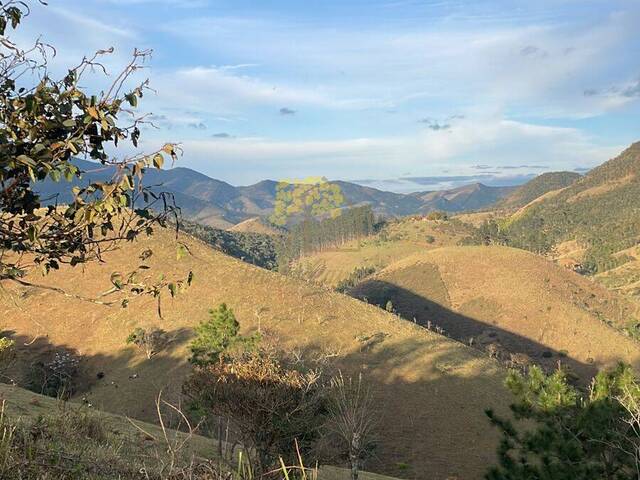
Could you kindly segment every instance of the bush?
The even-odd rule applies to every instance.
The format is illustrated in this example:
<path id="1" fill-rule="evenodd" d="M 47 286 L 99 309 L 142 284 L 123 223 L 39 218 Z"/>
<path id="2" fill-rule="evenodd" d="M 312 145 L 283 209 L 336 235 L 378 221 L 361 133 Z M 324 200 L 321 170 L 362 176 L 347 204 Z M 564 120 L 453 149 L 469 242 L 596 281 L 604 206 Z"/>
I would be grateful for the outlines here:
<path id="1" fill-rule="evenodd" d="M 31 365 L 29 384 L 29 388 L 33 391 L 52 397 L 67 398 L 73 395 L 79 389 L 80 372 L 80 358 L 70 351 L 63 350 L 55 352 L 52 359 L 46 362 L 37 362 Z"/>
<path id="2" fill-rule="evenodd" d="M 435 237 L 431 235 L 427 235 L 425 238 L 425 242 L 428 244 L 433 244 L 435 241 Z"/>
<path id="3" fill-rule="evenodd" d="M 10 339 L 7 337 L 0 337 L 0 376 L 4 376 L 8 368 L 10 368 L 14 361 L 16 356 L 15 341 Z"/>
<path id="4" fill-rule="evenodd" d="M 197 369 L 183 385 L 183 392 L 190 400 L 192 409 L 205 416 L 222 417 L 230 422 L 247 452 L 256 452 L 254 462 L 260 475 L 277 465 L 278 457 L 283 457 L 286 462 L 295 462 L 295 441 L 305 459 L 318 435 L 318 430 L 323 420 L 326 405 L 323 386 L 316 371 L 304 372 L 285 366 L 274 352 L 263 349 L 255 349 L 245 353 L 226 357 L 224 362 L 214 362 L 205 367 Z"/>
<path id="5" fill-rule="evenodd" d="M 126 343 L 135 345 L 145 352 L 147 359 L 150 359 L 167 345 L 168 341 L 167 334 L 164 330 L 157 328 L 153 328 L 148 331 L 138 327 L 127 337 Z"/>
<path id="6" fill-rule="evenodd" d="M 357 285 L 363 280 L 369 276 L 376 272 L 376 268 L 372 266 L 365 267 L 358 267 L 351 272 L 349 276 L 346 279 L 339 281 L 335 289 L 337 292 L 344 293 Z"/>
<path id="7" fill-rule="evenodd" d="M 239 334 L 240 326 L 232 310 L 223 303 L 216 309 L 209 310 L 209 320 L 202 323 L 195 329 L 196 337 L 191 343 L 190 347 L 191 353 L 190 362 L 195 365 L 203 367 L 223 360 L 225 355 L 232 353 L 236 350 L 246 349 L 253 346 L 259 337 L 255 336 L 245 337 Z"/>

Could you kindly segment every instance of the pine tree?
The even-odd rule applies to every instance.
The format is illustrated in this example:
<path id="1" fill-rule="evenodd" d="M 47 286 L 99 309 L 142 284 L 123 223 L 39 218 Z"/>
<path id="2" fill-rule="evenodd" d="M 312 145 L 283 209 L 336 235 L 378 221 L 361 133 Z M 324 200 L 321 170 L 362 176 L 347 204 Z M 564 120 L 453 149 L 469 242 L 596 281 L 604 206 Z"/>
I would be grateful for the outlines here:
<path id="1" fill-rule="evenodd" d="M 257 340 L 257 336 L 244 337 L 239 334 L 240 326 L 232 310 L 228 308 L 226 304 L 222 303 L 218 308 L 209 310 L 209 319 L 201 324 L 195 329 L 196 337 L 191 343 L 190 348 L 192 355 L 189 362 L 201 367 L 209 365 L 223 360 L 225 354 L 243 346 L 245 347 L 250 346 Z"/>
<path id="2" fill-rule="evenodd" d="M 640 440 L 637 420 L 640 391 L 630 367 L 620 364 L 613 370 L 599 373 L 594 379 L 588 392 L 582 392 L 568 384 L 565 372 L 559 370 L 547 377 L 539 367 L 532 367 L 526 375 L 514 371 L 509 374 L 506 384 L 517 399 L 511 407 L 515 419 L 526 421 L 516 423 L 498 416 L 491 409 L 486 412 L 492 424 L 502 432 L 502 438 L 498 451 L 500 465 L 489 470 L 487 480 L 584 480 L 601 479 L 618 480 L 636 478 L 640 451 Z"/>

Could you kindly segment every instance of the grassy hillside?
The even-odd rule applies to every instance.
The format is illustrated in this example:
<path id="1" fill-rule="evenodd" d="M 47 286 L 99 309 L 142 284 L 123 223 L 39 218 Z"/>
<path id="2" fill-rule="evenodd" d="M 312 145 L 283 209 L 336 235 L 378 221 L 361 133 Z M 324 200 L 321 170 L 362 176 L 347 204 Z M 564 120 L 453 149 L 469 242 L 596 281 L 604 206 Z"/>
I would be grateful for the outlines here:
<path id="1" fill-rule="evenodd" d="M 575 172 L 565 172 L 547 172 L 540 175 L 514 190 L 495 206 L 498 208 L 519 208 L 528 204 L 548 192 L 564 188 L 570 185 L 579 179 L 581 175 Z"/>
<path id="2" fill-rule="evenodd" d="M 441 210 L 449 212 L 457 212 L 482 209 L 491 206 L 511 193 L 516 187 L 509 186 L 497 187 L 487 186 L 481 183 L 475 183 L 443 191 L 419 192 L 412 195 L 424 202 L 424 206 L 420 209 L 421 214 L 436 210 Z"/>
<path id="3" fill-rule="evenodd" d="M 332 287 L 348 278 L 355 269 L 370 267 L 379 270 L 400 259 L 426 250 L 449 245 L 454 245 L 468 235 L 468 227 L 456 221 L 429 220 L 423 217 L 407 217 L 388 223 L 379 234 L 360 240 L 349 242 L 339 248 L 319 252 L 302 258 L 297 264 L 300 275 L 307 279 Z"/>
<path id="4" fill-rule="evenodd" d="M 225 301 L 235 311 L 244 331 L 262 330 L 263 335 L 276 339 L 284 349 L 311 357 L 323 357 L 349 375 L 361 371 L 373 386 L 380 423 L 380 444 L 375 459 L 366 467 L 372 471 L 410 478 L 430 477 L 436 480 L 450 478 L 479 479 L 495 457 L 496 435 L 484 417 L 483 408 L 492 407 L 505 411 L 509 398 L 502 385 L 504 371 L 498 364 L 476 351 L 344 295 L 332 293 L 228 257 L 191 238 L 184 238 L 192 255 L 177 261 L 172 232 L 160 231 L 152 238 L 132 243 L 105 255 L 105 262 L 71 270 L 64 268 L 43 279 L 36 275 L 30 280 L 63 287 L 71 292 L 96 295 L 109 288 L 109 275 L 115 270 L 126 271 L 138 254 L 149 247 L 154 249 L 147 275 L 154 279 L 162 272 L 184 275 L 190 269 L 195 273 L 194 284 L 187 292 L 163 303 L 164 319 L 157 318 L 153 298 L 133 300 L 127 309 L 92 304 L 45 290 L 10 286 L 1 292 L 0 313 L 3 331 L 10 333 L 20 347 L 17 367 L 11 374 L 22 384 L 26 366 L 35 360 L 50 358 L 53 352 L 65 347 L 82 355 L 89 390 L 79 394 L 100 409 L 149 421 L 155 418 L 153 400 L 161 388 L 169 400 L 179 395 L 181 383 L 190 370 L 186 348 L 194 326 L 207 317 L 207 309 Z M 169 347 L 150 360 L 124 341 L 135 326 L 158 326 L 168 331 L 173 339 Z"/>
<path id="5" fill-rule="evenodd" d="M 228 230 L 233 232 L 248 233 L 255 233 L 267 235 L 281 235 L 283 231 L 270 223 L 259 217 L 253 217 L 230 227 Z"/>
<path id="6" fill-rule="evenodd" d="M 510 354 L 524 354 L 537 363 L 553 368 L 559 360 L 568 364 L 583 381 L 588 381 L 597 368 L 610 365 L 621 359 L 640 367 L 640 344 L 611 327 L 627 326 L 637 315 L 636 307 L 588 279 L 533 254 L 516 249 L 495 246 L 491 247 L 449 247 L 427 251 L 396 262 L 352 290 L 350 294 L 383 306 L 390 300 L 394 309 L 407 319 L 414 319 L 420 324 L 431 322 L 453 337 L 467 342 L 472 339 L 475 346 L 485 349 L 498 347 L 498 355 L 506 361 L 528 361 L 525 357 L 512 358 Z"/>
<path id="7" fill-rule="evenodd" d="M 133 422 L 125 417 L 100 411 L 81 403 L 63 402 L 12 385 L 0 384 L 0 400 L 3 404 L 4 426 L 7 420 L 13 423 L 28 424 L 35 421 L 41 428 L 46 425 L 58 427 L 48 432 L 61 435 L 57 438 L 51 438 L 49 445 L 54 446 L 64 444 L 67 448 L 71 442 L 69 436 L 76 432 L 82 444 L 82 458 L 97 461 L 104 458 L 105 445 L 114 443 L 114 451 L 123 463 L 131 463 L 135 472 L 135 462 L 142 463 L 140 458 L 136 458 L 135 453 L 145 457 L 147 468 L 152 464 L 152 458 L 156 452 L 163 453 L 166 448 L 166 443 L 162 429 L 156 424 L 135 420 Z M 183 455 L 187 463 L 191 457 L 213 460 L 217 459 L 216 443 L 209 438 L 197 434 L 189 436 L 183 432 L 171 430 L 171 425 L 179 425 L 171 420 L 171 410 L 167 408 L 162 411 L 165 421 L 169 422 L 167 432 L 169 441 L 173 444 L 180 444 L 184 442 Z M 321 466 L 317 480 L 346 480 L 350 478 L 350 472 L 344 469 L 330 466 Z M 362 480 L 392 480 L 392 478 L 366 472 L 359 472 Z M 98 424 L 100 429 L 85 437 L 78 427 L 83 426 L 91 427 Z M 65 424 L 75 432 L 62 432 L 60 426 Z M 60 465 L 55 465 L 52 470 L 59 472 Z M 76 468 L 79 462 L 76 458 Z M 57 452 L 51 455 L 56 457 Z"/>
<path id="8" fill-rule="evenodd" d="M 563 241 L 575 240 L 586 249 L 582 265 L 586 272 L 600 272 L 616 267 L 630 258 L 615 254 L 636 244 L 640 238 L 640 177 L 636 174 L 640 169 L 640 142 L 634 144 L 617 157 L 592 170 L 585 176 L 556 194 L 531 204 L 507 223 L 505 229 L 511 245 L 545 253 Z"/>

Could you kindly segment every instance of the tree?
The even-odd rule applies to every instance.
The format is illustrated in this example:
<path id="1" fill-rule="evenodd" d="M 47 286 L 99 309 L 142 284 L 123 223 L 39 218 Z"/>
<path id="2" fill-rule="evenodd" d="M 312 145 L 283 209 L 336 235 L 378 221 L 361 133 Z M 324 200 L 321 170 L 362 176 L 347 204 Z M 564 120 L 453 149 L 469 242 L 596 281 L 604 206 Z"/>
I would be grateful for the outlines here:
<path id="1" fill-rule="evenodd" d="M 345 379 L 341 373 L 331 380 L 328 407 L 328 420 L 327 425 L 330 431 L 337 436 L 349 460 L 352 480 L 357 480 L 362 463 L 372 452 L 375 445 L 374 439 L 376 424 L 371 390 L 364 384 L 361 373 L 356 380 L 352 378 Z"/>
<path id="2" fill-rule="evenodd" d="M 621 364 L 612 370 L 601 372 L 595 377 L 588 391 L 583 392 L 569 385 L 565 373 L 560 369 L 547 377 L 538 366 L 531 367 L 527 374 L 510 371 L 506 384 L 516 398 L 516 402 L 510 407 L 516 420 L 525 420 L 524 425 L 501 418 L 489 409 L 487 414 L 492 424 L 500 430 L 503 436 L 498 451 L 500 466 L 491 468 L 486 477 L 490 480 L 518 480 L 522 479 L 559 480 L 622 479 L 639 478 L 640 468 L 638 452 L 640 444 L 638 416 L 634 416 L 640 399 L 640 391 L 630 367 Z"/>
<path id="3" fill-rule="evenodd" d="M 279 457 L 289 464 L 298 463 L 294 446 L 296 442 L 306 462 L 312 445 L 318 435 L 326 405 L 324 393 L 319 373 L 315 371 L 303 372 L 285 366 L 273 351 L 260 348 L 226 358 L 225 362 L 215 362 L 196 370 L 183 386 L 183 392 L 191 401 L 193 409 L 207 416 L 216 416 L 229 420 L 249 457 L 257 456 L 249 462 L 258 466 L 257 478 L 275 465 Z"/>
<path id="4" fill-rule="evenodd" d="M 153 328 L 148 330 L 138 327 L 127 337 L 126 343 L 135 345 L 145 352 L 147 359 L 151 359 L 156 354 L 165 347 L 168 342 L 167 335 L 164 330 L 157 328 Z"/>
<path id="5" fill-rule="evenodd" d="M 201 324 L 195 329 L 196 337 L 191 343 L 190 348 L 192 354 L 190 360 L 190 362 L 198 366 L 203 367 L 223 360 L 226 355 L 231 353 L 240 347 L 248 347 L 253 345 L 258 338 L 257 336 L 244 337 L 239 334 L 240 326 L 232 310 L 228 308 L 226 304 L 222 303 L 218 308 L 209 310 L 209 319 Z"/>
<path id="6" fill-rule="evenodd" d="M 152 52 L 135 50 L 129 64 L 99 93 L 87 93 L 81 86 L 85 74 L 90 71 L 107 72 L 99 60 L 114 50 L 100 50 L 90 58 L 85 57 L 61 79 L 53 79 L 47 67 L 47 58 L 56 51 L 38 39 L 30 49 L 23 50 L 8 37 L 9 32 L 16 29 L 30 10 L 24 1 L 4 0 L 0 2 L 0 282 L 11 281 L 30 286 L 37 286 L 23 278 L 33 269 L 38 267 L 44 275 L 63 264 L 76 265 L 99 259 L 121 241 L 132 241 L 142 234 L 152 235 L 154 225 L 164 225 L 170 214 L 177 219 L 177 212 L 169 195 L 155 193 L 144 186 L 143 177 L 148 168 L 162 168 L 166 158 L 176 159 L 177 146 L 168 144 L 153 152 L 116 159 L 108 153 L 128 141 L 137 149 L 145 117 L 134 112 L 148 85 L 148 80 L 131 87 L 132 76 L 143 67 Z M 112 172 L 112 180 L 71 187 L 72 201 L 65 205 L 57 204 L 56 199 L 42 199 L 37 190 L 37 183 L 44 180 L 73 182 L 81 179 L 83 173 L 73 162 L 74 157 L 84 157 L 96 161 L 96 168 Z M 153 285 L 145 285 L 135 279 L 135 271 L 128 275 L 120 273 L 112 293 L 126 291 L 133 295 L 148 294 L 159 297 L 162 289 L 175 291 L 176 283 L 166 279 Z M 64 293 L 60 288 L 40 286 Z"/>

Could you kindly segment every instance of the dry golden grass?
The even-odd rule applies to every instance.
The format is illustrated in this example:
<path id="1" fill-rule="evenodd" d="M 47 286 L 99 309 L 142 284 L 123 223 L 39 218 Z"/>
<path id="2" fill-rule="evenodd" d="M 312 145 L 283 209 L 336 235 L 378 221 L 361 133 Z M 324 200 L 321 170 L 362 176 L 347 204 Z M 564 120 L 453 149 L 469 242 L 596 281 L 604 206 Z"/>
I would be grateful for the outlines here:
<path id="1" fill-rule="evenodd" d="M 332 288 L 345 279 L 358 267 L 373 267 L 381 269 L 400 259 L 428 250 L 448 245 L 454 245 L 466 235 L 464 232 L 447 222 L 429 220 L 417 218 L 405 218 L 386 227 L 383 235 L 378 235 L 362 240 L 349 242 L 341 247 L 320 252 L 302 258 L 297 264 L 309 272 L 316 272 L 309 275 L 309 279 Z M 430 244 L 426 240 L 429 235 L 435 240 Z"/>
<path id="2" fill-rule="evenodd" d="M 281 233 L 278 229 L 274 227 L 269 225 L 266 221 L 258 217 L 250 218 L 228 228 L 229 231 L 249 233 L 257 233 L 269 235 L 278 235 Z"/>
<path id="3" fill-rule="evenodd" d="M 489 406 L 503 412 L 510 400 L 502 384 L 504 369 L 476 351 L 344 295 L 331 292 L 244 263 L 214 251 L 196 240 L 185 238 L 192 255 L 177 262 L 174 238 L 169 231 L 159 231 L 153 238 L 126 245 L 106 256 L 105 263 L 61 270 L 43 278 L 28 278 L 86 295 L 96 295 L 108 288 L 108 279 L 113 270 L 128 271 L 137 264 L 137 255 L 146 248 L 153 248 L 149 278 L 157 278 L 161 272 L 184 275 L 190 269 L 196 274 L 193 286 L 178 298 L 164 301 L 164 319 L 157 318 L 153 299 L 134 299 L 127 309 L 96 305 L 45 290 L 11 287 L 1 293 L 0 307 L 1 329 L 12 332 L 20 347 L 18 366 L 56 347 L 73 348 L 87 357 L 86 368 L 94 379 L 89 392 L 83 394 L 96 408 L 154 422 L 154 399 L 161 388 L 169 400 L 177 397 L 183 380 L 190 370 L 187 347 L 193 326 L 207 318 L 207 310 L 223 301 L 233 308 L 244 330 L 267 332 L 289 351 L 298 351 L 312 357 L 326 356 L 348 375 L 361 371 L 372 385 L 380 418 L 380 445 L 376 458 L 367 466 L 371 471 L 411 478 L 481 478 L 487 466 L 494 461 L 497 436 L 484 417 L 483 410 Z M 127 336 L 136 327 L 159 326 L 175 336 L 169 347 L 151 360 L 124 343 Z M 104 372 L 104 378 L 95 379 L 96 372 Z"/>
<path id="4" fill-rule="evenodd" d="M 640 367 L 640 344 L 607 325 L 623 326 L 638 315 L 637 307 L 592 281 L 533 254 L 521 250 L 493 246 L 489 247 L 450 247 L 429 251 L 396 262 L 352 291 L 354 295 L 385 301 L 388 296 L 395 308 L 406 316 L 413 316 L 423 323 L 430 320 L 448 330 L 456 338 L 482 338 L 502 344 L 510 353 L 524 353 L 535 361 L 551 367 L 559 360 L 566 362 L 587 382 L 597 367 L 609 366 L 620 359 Z"/>
<path id="5" fill-rule="evenodd" d="M 97 416 L 103 428 L 108 432 L 119 437 L 127 437 L 149 451 L 166 448 L 166 442 L 161 427 L 153 423 L 143 422 L 137 420 L 133 421 L 122 416 L 96 410 L 81 404 L 72 402 L 64 403 L 50 397 L 40 395 L 16 386 L 0 383 L 0 404 L 4 407 L 3 414 L 14 420 L 21 419 L 34 420 L 42 416 L 56 416 L 64 411 L 75 410 Z M 212 439 L 196 434 L 189 435 L 183 432 L 169 430 L 168 435 L 171 441 L 181 445 L 184 441 L 184 449 L 183 454 L 188 458 L 193 457 L 211 460 L 217 458 L 217 444 Z M 348 480 L 351 472 L 345 469 L 331 466 L 321 466 L 317 480 Z M 367 472 L 359 472 L 362 480 L 393 480 L 393 478 Z M 127 451 L 122 451 L 122 456 L 127 455 Z"/>

